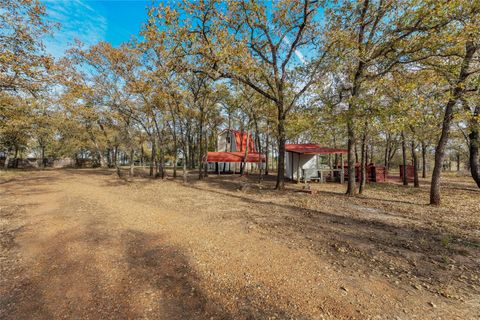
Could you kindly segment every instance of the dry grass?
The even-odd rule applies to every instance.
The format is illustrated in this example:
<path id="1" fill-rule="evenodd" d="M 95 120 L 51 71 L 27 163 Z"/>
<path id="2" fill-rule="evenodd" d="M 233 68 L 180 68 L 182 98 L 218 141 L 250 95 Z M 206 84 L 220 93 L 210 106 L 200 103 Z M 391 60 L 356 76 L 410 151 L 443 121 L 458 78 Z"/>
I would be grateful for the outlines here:
<path id="1" fill-rule="evenodd" d="M 192 174 L 187 185 L 170 178 L 164 181 L 138 177 L 123 181 L 112 171 L 92 170 L 69 170 L 23 173 L 0 186 L 1 195 L 5 197 L 4 209 L 11 213 L 4 226 L 19 228 L 16 233 L 2 233 L 11 245 L 5 249 L 0 265 L 10 270 L 0 289 L 0 316 L 13 319 L 32 312 L 37 318 L 66 317 L 112 318 L 133 317 L 176 319 L 186 318 L 209 319 L 291 318 L 366 319 L 377 317 L 385 319 L 474 319 L 480 317 L 480 277 L 479 192 L 467 178 L 449 175 L 444 179 L 442 208 L 428 206 L 428 186 L 417 189 L 394 184 L 369 185 L 364 195 L 352 198 L 344 196 L 345 186 L 337 184 L 316 184 L 311 187 L 319 192 L 313 195 L 300 192 L 302 185 L 289 184 L 285 192 L 274 191 L 274 177 L 267 178 L 260 184 L 256 176 L 211 175 L 201 182 Z M 69 296 L 64 294 L 65 287 L 69 287 Z M 21 204 L 23 210 L 12 210 Z M 72 308 L 72 301 L 81 301 Z"/>

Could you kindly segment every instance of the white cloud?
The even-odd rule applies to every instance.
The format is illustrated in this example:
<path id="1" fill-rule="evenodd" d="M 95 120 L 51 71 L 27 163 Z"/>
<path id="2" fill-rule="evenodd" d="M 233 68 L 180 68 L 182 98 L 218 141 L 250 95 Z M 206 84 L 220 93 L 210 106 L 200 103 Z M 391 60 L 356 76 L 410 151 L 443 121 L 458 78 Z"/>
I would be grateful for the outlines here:
<path id="1" fill-rule="evenodd" d="M 73 44 L 76 38 L 86 45 L 94 44 L 102 40 L 104 40 L 107 28 L 107 20 L 83 0 L 46 0 L 45 3 L 49 20 L 60 23 L 60 30 L 53 30 L 52 35 L 46 37 L 44 41 L 47 52 L 56 57 L 61 57 L 68 48 Z"/>

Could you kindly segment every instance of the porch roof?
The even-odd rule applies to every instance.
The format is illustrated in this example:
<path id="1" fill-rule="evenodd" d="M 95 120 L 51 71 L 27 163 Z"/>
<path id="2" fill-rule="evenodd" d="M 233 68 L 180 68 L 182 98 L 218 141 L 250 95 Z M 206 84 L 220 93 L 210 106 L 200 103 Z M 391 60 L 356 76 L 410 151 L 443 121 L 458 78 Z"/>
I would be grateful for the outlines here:
<path id="1" fill-rule="evenodd" d="M 243 162 L 245 157 L 245 152 L 208 152 L 207 157 L 207 162 Z M 260 162 L 265 162 L 265 156 L 258 153 L 249 153 L 245 162 L 257 163 Z"/>
<path id="2" fill-rule="evenodd" d="M 322 147 L 316 144 L 286 144 L 285 147 L 286 152 L 291 152 L 301 154 L 319 155 L 326 154 L 344 154 L 349 153 L 347 149 L 334 148 Z"/>

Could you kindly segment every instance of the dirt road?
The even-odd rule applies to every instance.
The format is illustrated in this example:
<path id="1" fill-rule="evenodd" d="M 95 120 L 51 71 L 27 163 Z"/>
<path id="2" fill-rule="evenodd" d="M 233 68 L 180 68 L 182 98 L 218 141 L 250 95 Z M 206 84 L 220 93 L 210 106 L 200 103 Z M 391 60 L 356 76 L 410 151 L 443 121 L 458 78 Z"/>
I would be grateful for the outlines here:
<path id="1" fill-rule="evenodd" d="M 386 238 L 402 241 L 406 229 L 378 225 L 364 226 L 354 217 L 348 219 L 334 211 L 316 212 L 293 206 L 289 195 L 269 193 L 258 196 L 250 196 L 242 192 L 223 191 L 214 185 L 196 184 L 185 186 L 173 181 L 137 181 L 125 183 L 108 171 L 61 171 L 30 172 L 0 185 L 0 219 L 1 245 L 0 260 L 0 319 L 255 319 L 277 318 L 312 319 L 475 319 L 479 317 L 478 273 L 474 271 L 478 247 L 465 247 L 472 252 L 459 255 L 469 281 L 448 280 L 455 289 L 450 297 L 438 293 L 434 284 L 443 282 L 441 274 L 430 273 L 429 268 L 437 263 L 423 251 L 416 250 L 415 265 L 408 264 L 412 255 L 386 265 L 388 254 L 381 246 Z M 397 223 L 410 225 L 409 232 L 415 228 L 415 219 L 398 218 Z M 358 236 L 372 237 L 371 244 L 361 245 Z M 388 235 L 376 232 L 382 227 Z"/>

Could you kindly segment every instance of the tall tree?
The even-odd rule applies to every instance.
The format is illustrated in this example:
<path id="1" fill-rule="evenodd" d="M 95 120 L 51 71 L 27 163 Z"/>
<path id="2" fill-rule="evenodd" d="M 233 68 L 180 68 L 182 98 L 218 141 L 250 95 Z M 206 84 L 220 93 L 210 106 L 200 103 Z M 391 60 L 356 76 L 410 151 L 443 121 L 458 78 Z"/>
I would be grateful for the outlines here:
<path id="1" fill-rule="evenodd" d="M 223 2 L 211 0 L 210 1 L 192 2 L 185 5 L 190 21 L 188 52 L 198 58 L 198 70 L 207 74 L 216 79 L 221 78 L 233 79 L 247 85 L 275 104 L 277 113 L 278 168 L 276 189 L 284 189 L 285 143 L 285 123 L 289 112 L 304 96 L 311 86 L 317 81 L 325 55 L 320 58 L 304 54 L 301 50 L 320 51 L 322 41 L 318 17 L 322 2 L 306 0 L 302 1 L 285 0 L 273 2 L 233 1 Z"/>
<path id="2" fill-rule="evenodd" d="M 466 100 L 466 99 L 462 102 L 464 110 L 467 116 L 467 121 L 468 125 L 467 128 L 468 132 L 466 136 L 468 142 L 469 156 L 469 164 L 471 175 L 476 184 L 480 189 L 480 167 L 479 163 L 480 131 L 480 123 L 479 119 L 480 115 L 480 106 L 479 101 L 478 92 L 474 92 L 477 93 L 472 102 L 470 102 L 474 105 L 470 105 Z"/>
<path id="3" fill-rule="evenodd" d="M 48 22 L 46 18 L 46 10 L 44 5 L 39 0 L 1 0 L 0 6 L 0 91 L 8 91 L 12 92 L 25 91 L 33 94 L 45 86 L 47 78 L 47 72 L 52 66 L 52 58 L 45 53 L 42 41 L 44 35 L 48 33 L 55 26 Z"/>
<path id="4" fill-rule="evenodd" d="M 461 101 L 469 89 L 470 81 L 480 71 L 475 65 L 476 58 L 480 49 L 479 37 L 480 33 L 480 3 L 475 1 L 468 3 L 461 1 L 450 1 L 444 6 L 445 13 L 451 21 L 435 38 L 441 45 L 435 46 L 430 59 L 424 61 L 424 64 L 436 71 L 448 81 L 448 100 L 443 108 L 444 112 L 441 134 L 435 149 L 435 158 L 432 176 L 430 194 L 430 204 L 435 205 L 440 205 L 440 178 L 451 126 L 455 111 L 455 107 L 459 101 Z"/>
<path id="5" fill-rule="evenodd" d="M 415 53 L 420 52 L 425 46 L 429 35 L 426 31 L 438 29 L 443 24 L 432 17 L 431 10 L 434 4 L 429 1 L 411 1 L 407 0 L 395 1 L 380 1 L 369 0 L 355 1 L 342 1 L 339 6 L 332 7 L 327 17 L 329 26 L 328 31 L 328 36 L 336 44 L 332 52 L 338 62 L 338 67 L 336 72 L 342 75 L 344 80 L 337 89 L 343 97 L 347 106 L 346 111 L 348 143 L 348 183 L 347 194 L 354 195 L 356 191 L 355 186 L 355 148 L 357 137 L 355 130 L 355 120 L 359 106 L 362 100 L 361 96 L 369 81 L 388 75 L 398 66 L 404 65 L 423 58 L 422 56 L 411 57 Z"/>

